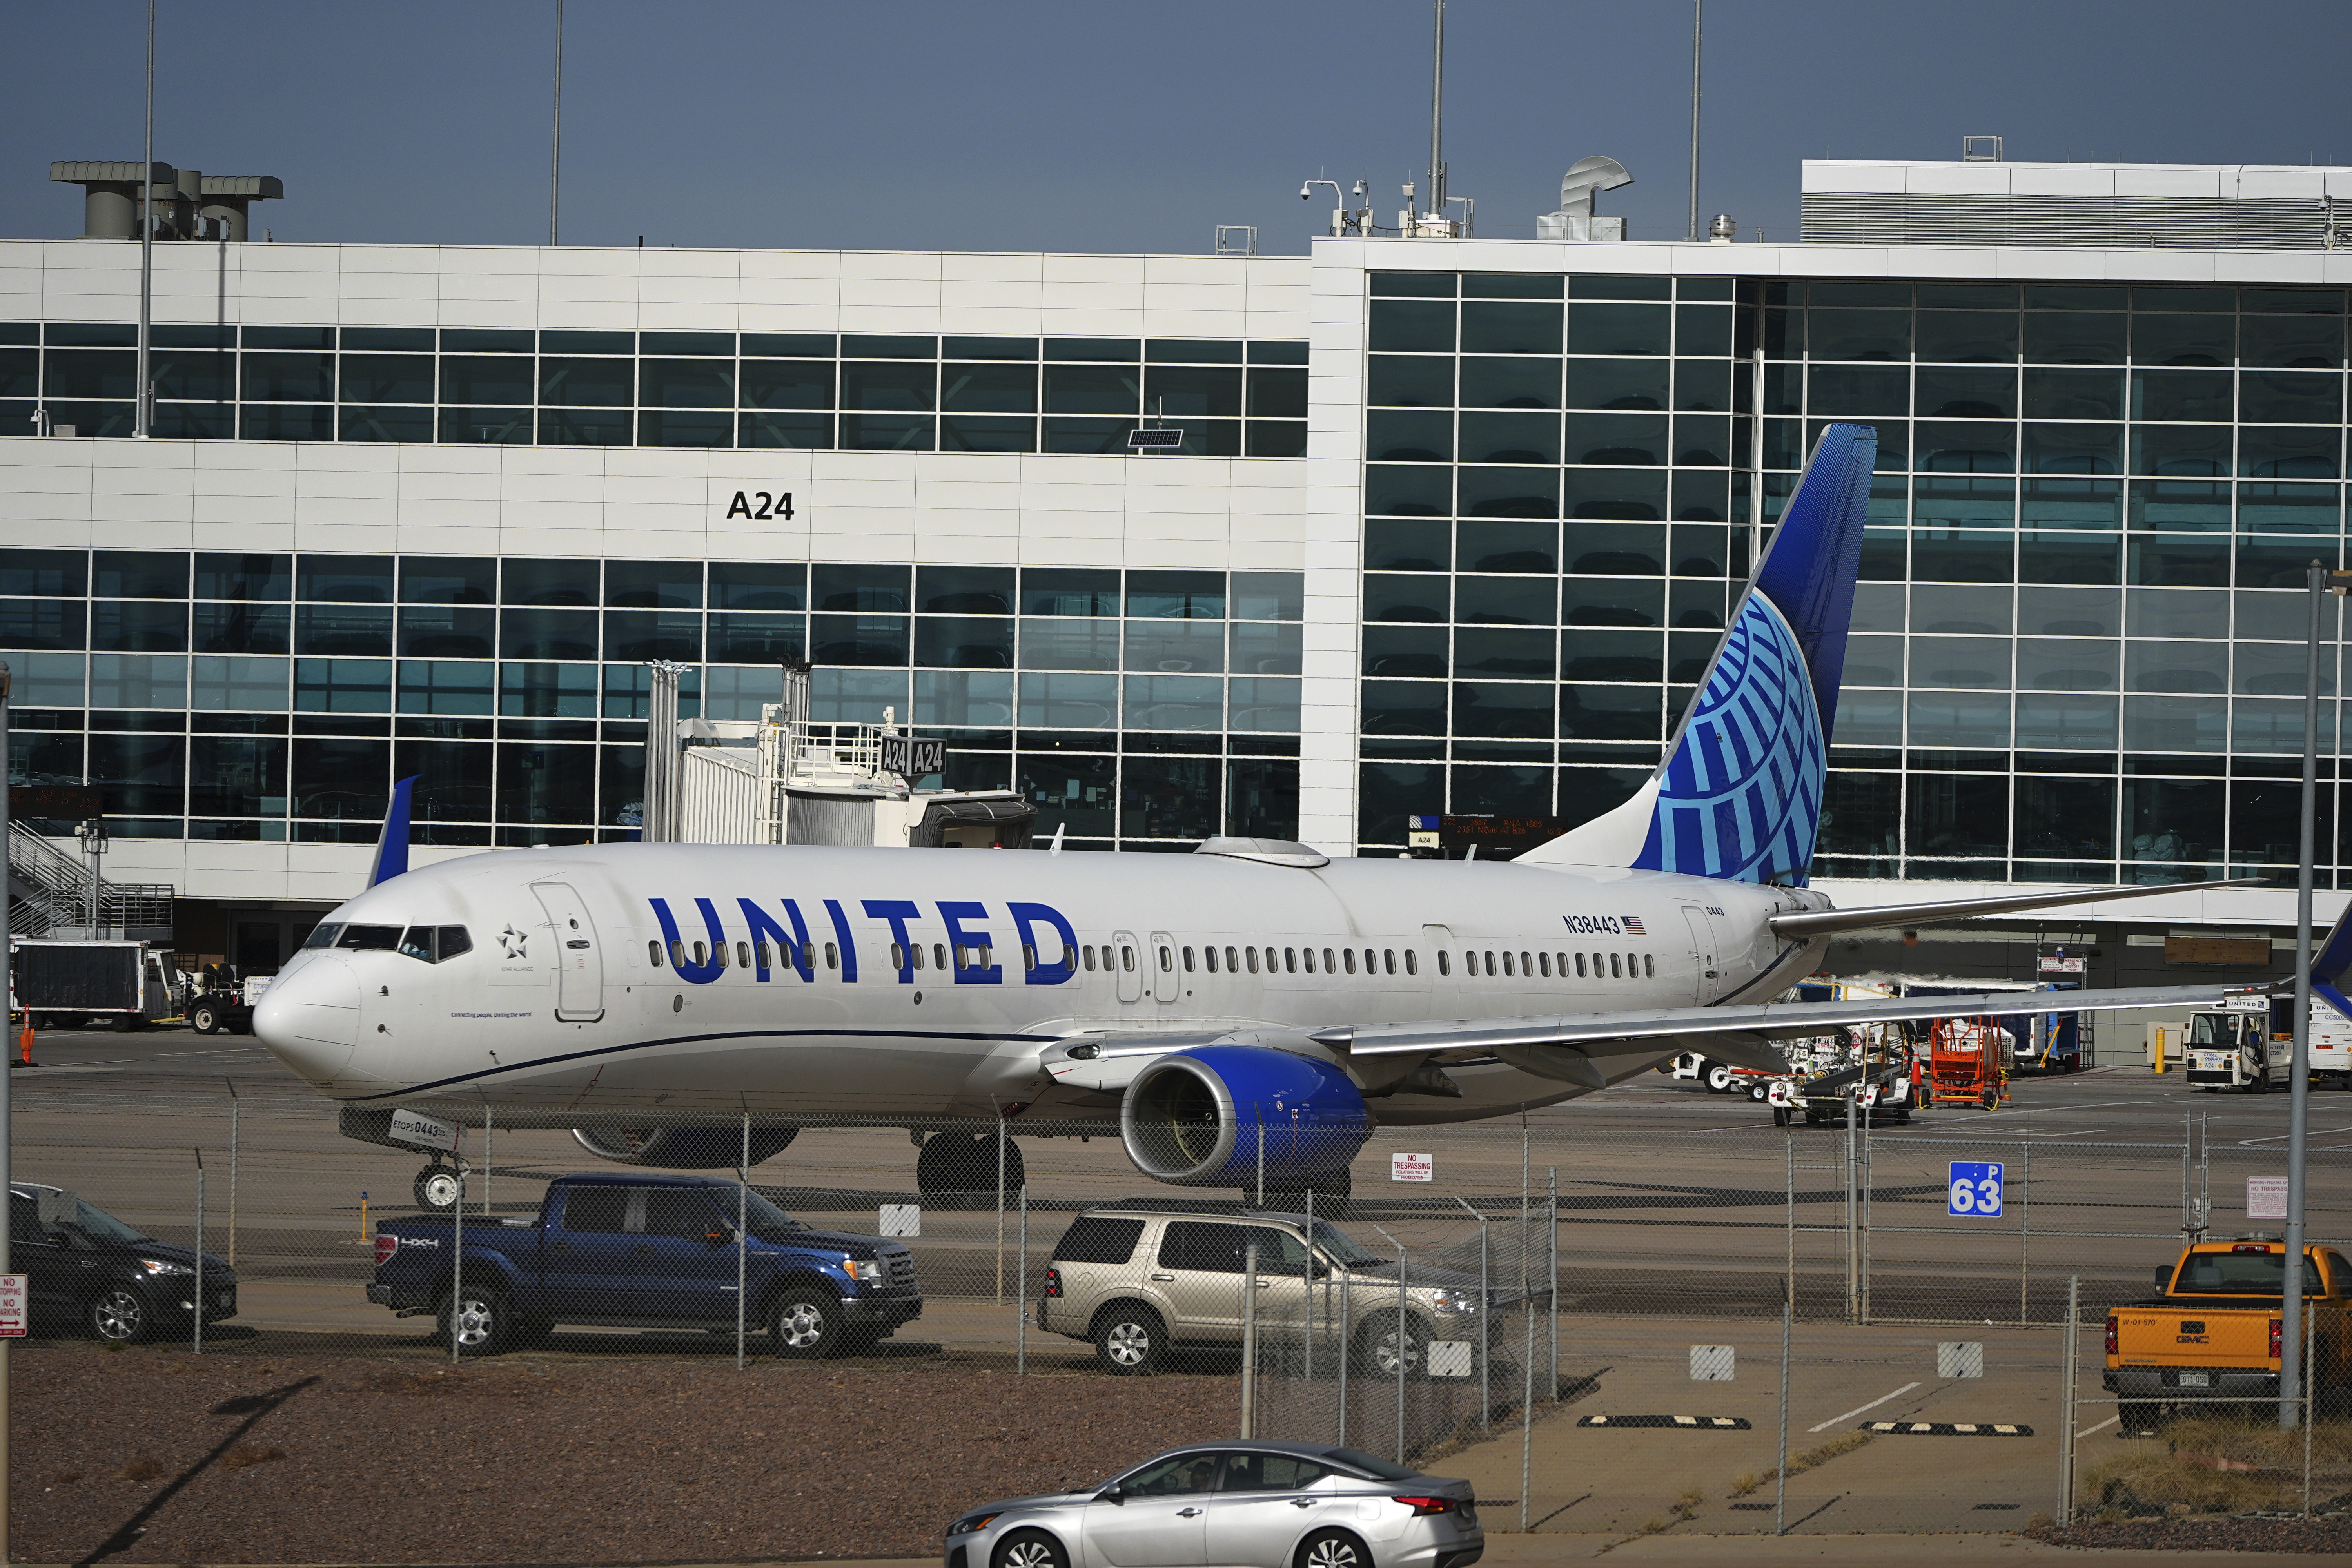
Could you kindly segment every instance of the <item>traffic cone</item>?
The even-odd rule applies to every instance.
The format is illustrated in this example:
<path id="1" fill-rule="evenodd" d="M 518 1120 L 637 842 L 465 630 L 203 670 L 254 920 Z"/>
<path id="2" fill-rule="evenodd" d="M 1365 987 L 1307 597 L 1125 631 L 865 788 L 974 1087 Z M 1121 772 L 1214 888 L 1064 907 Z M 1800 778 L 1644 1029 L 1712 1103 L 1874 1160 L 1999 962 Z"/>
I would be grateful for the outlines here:
<path id="1" fill-rule="evenodd" d="M 37 1065 L 33 1058 L 35 1029 L 28 1016 L 22 1028 L 19 1041 L 21 1059 L 17 1065 L 29 1068 Z"/>

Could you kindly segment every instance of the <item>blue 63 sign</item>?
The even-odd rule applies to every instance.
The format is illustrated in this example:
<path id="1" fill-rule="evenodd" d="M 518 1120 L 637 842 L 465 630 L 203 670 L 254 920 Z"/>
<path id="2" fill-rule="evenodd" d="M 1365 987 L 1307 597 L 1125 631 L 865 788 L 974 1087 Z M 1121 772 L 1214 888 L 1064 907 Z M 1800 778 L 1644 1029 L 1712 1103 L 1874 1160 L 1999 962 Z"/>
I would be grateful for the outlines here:
<path id="1" fill-rule="evenodd" d="M 2000 1163 L 1952 1162 L 1948 1163 L 1948 1214 L 1954 1216 L 1999 1217 L 2003 1208 L 2003 1165 Z"/>

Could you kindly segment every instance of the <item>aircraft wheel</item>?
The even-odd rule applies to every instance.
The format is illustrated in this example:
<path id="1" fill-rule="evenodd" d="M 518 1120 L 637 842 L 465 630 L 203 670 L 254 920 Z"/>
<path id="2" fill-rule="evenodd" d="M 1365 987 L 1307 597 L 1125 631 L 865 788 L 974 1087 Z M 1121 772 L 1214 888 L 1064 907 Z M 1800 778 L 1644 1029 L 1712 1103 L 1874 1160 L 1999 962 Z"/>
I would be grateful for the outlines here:
<path id="1" fill-rule="evenodd" d="M 992 1135 L 942 1131 L 927 1138 L 918 1156 L 917 1188 L 922 1195 L 995 1194 L 998 1180 L 996 1139 Z M 1025 1183 L 1025 1164 L 1018 1142 L 1008 1138 L 1004 1148 L 1003 1189 L 1009 1199 Z"/>
<path id="2" fill-rule="evenodd" d="M 1709 1092 L 1720 1094 L 1729 1091 L 1732 1086 L 1732 1074 L 1727 1067 L 1718 1063 L 1708 1065 L 1705 1079 L 1705 1084 Z"/>
<path id="3" fill-rule="evenodd" d="M 455 1209 L 461 1189 L 458 1173 L 451 1167 L 436 1163 L 426 1167 L 418 1173 L 413 1183 L 413 1194 L 418 1207 L 432 1211 L 446 1212 Z"/>

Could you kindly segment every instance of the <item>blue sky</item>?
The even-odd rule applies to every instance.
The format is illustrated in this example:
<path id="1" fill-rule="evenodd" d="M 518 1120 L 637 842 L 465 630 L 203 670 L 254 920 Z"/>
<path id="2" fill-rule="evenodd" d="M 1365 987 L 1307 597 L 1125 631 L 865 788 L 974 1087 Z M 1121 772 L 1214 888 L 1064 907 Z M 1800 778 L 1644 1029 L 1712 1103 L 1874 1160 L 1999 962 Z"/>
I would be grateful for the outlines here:
<path id="1" fill-rule="evenodd" d="M 563 240 L 593 244 L 1202 252 L 1220 223 L 1259 225 L 1264 250 L 1299 253 L 1329 201 L 1297 199 L 1302 177 L 1370 178 L 1385 223 L 1428 155 L 1430 7 L 1426 0 L 1187 0 L 1183 5 L 1037 0 L 819 6 L 780 0 L 570 0 L 566 21 Z M 2042 0 L 1931 5 L 1843 0 L 1714 0 L 1708 6 L 1702 216 L 1724 210 L 1774 239 L 1796 235 L 1798 161 L 1807 155 L 1955 157 L 1963 132 L 2001 133 L 2011 159 L 2286 163 L 2352 161 L 2339 80 L 2352 16 L 2341 0 Z M 402 0 L 398 5 L 162 0 L 156 157 L 215 174 L 278 174 L 289 193 L 256 218 L 285 239 L 494 243 L 545 240 L 553 0 Z M 1453 192 L 1475 197 L 1482 236 L 1528 237 L 1569 163 L 1592 153 L 1618 156 L 1637 184 L 1602 199 L 1641 237 L 1681 235 L 1686 197 L 1690 6 L 1686 0 L 1457 0 L 1449 7 L 1446 145 Z M 0 37 L 0 181 L 12 237 L 79 233 L 79 192 L 46 180 L 51 158 L 135 159 L 140 152 L 143 4 L 79 0 L 71 5 L 11 6 Z"/>

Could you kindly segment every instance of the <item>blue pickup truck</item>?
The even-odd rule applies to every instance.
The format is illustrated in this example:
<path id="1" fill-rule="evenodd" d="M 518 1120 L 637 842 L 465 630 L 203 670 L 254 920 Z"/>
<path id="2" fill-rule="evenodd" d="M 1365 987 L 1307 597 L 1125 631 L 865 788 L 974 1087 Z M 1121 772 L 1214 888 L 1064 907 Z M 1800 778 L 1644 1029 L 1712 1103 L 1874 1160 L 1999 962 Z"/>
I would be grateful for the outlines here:
<path id="1" fill-rule="evenodd" d="M 902 1242 L 809 1228 L 755 1193 L 748 1194 L 746 1239 L 738 1248 L 739 1188 L 712 1178 L 632 1173 L 576 1173 L 551 1183 L 537 1218 L 471 1219 L 463 1226 L 463 1269 L 452 1268 L 457 1228 L 448 1215 L 387 1220 L 375 1227 L 374 1272 L 366 1298 L 404 1316 L 437 1314 L 445 1343 L 454 1334 L 461 1353 L 482 1354 L 541 1343 L 555 1324 L 731 1331 L 737 1324 L 740 1268 L 747 1327 L 766 1332 L 772 1354 L 811 1359 L 864 1348 L 920 1315 L 922 1305 L 911 1253 Z"/>

